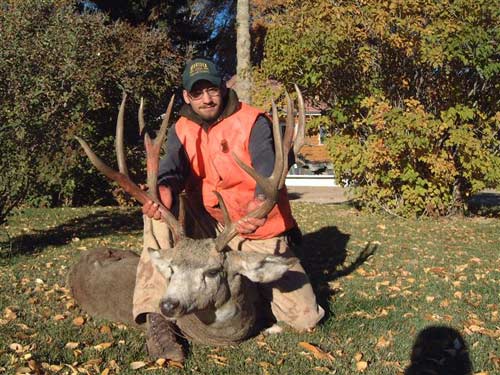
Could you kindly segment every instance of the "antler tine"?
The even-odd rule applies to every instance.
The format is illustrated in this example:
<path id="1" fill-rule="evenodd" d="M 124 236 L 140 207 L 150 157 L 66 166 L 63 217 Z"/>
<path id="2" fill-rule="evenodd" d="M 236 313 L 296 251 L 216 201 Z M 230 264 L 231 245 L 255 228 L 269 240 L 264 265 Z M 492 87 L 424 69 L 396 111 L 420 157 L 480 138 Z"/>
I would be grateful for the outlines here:
<path id="1" fill-rule="evenodd" d="M 241 161 L 236 154 L 232 153 L 232 155 L 239 166 L 247 173 L 251 176 L 262 189 L 266 197 L 271 197 L 276 198 L 278 194 L 276 190 L 276 179 L 280 181 L 283 168 L 283 145 L 281 132 L 279 122 L 278 112 L 274 100 L 272 102 L 273 134 L 275 150 L 275 162 L 272 174 L 268 178 L 261 175 L 252 168 Z"/>
<path id="2" fill-rule="evenodd" d="M 120 172 L 126 176 L 128 176 L 128 171 L 126 163 L 126 159 L 124 149 L 124 121 L 125 105 L 127 94 L 123 91 L 122 97 L 122 101 L 120 106 L 119 113 L 117 119 L 116 129 L 115 146 L 116 153 L 118 166 Z"/>
<path id="3" fill-rule="evenodd" d="M 232 224 L 227 208 L 223 199 L 220 193 L 216 191 L 214 191 L 214 195 L 215 194 L 217 198 L 223 214 L 223 218 L 225 225 L 228 224 L 228 225 Z"/>
<path id="4" fill-rule="evenodd" d="M 293 140 L 294 124 L 294 105 L 287 91 L 286 93 L 287 117 L 283 143 L 283 148 L 282 152 L 283 156 L 283 166 L 281 170 L 281 174 L 280 178 L 279 189 L 280 189 L 284 186 L 289 167 L 288 162 L 288 157 Z"/>
<path id="5" fill-rule="evenodd" d="M 304 99 L 302 93 L 297 85 L 293 85 L 295 86 L 295 91 L 297 94 L 297 102 L 299 109 L 299 119 L 296 133 L 295 134 L 295 138 L 293 142 L 293 152 L 296 158 L 300 150 L 304 144 L 305 139 L 306 117 L 304 106 Z"/>
<path id="6" fill-rule="evenodd" d="M 293 135 L 293 105 L 291 100 L 287 93 L 287 110 L 292 112 L 292 117 L 288 116 L 286 126 L 284 141 L 282 138 L 277 109 L 273 100 L 272 102 L 273 134 L 274 138 L 275 156 L 275 164 L 272 174 L 267 178 L 262 176 L 253 169 L 241 161 L 234 153 L 232 154 L 239 166 L 253 178 L 262 189 L 266 198 L 262 205 L 247 214 L 245 218 L 263 218 L 270 212 L 278 201 L 279 191 L 284 185 L 285 179 L 288 169 L 288 154 L 291 146 Z M 223 212 L 225 226 L 223 232 L 216 238 L 216 247 L 217 251 L 223 251 L 228 242 L 237 235 L 236 224 L 231 222 L 224 201 L 219 193 L 215 192 L 219 201 L 219 204 Z"/>
<path id="7" fill-rule="evenodd" d="M 108 178 L 114 181 L 128 193 L 142 204 L 144 204 L 152 200 L 159 206 L 159 211 L 162 218 L 170 228 L 176 241 L 185 236 L 184 231 L 182 227 L 171 212 L 156 198 L 151 196 L 143 190 L 129 178 L 128 174 L 114 170 L 107 165 L 95 154 L 87 143 L 79 137 L 75 136 L 93 165 Z M 123 115 L 126 96 L 125 94 L 120 108 L 119 117 L 117 123 L 117 138 L 116 142 L 117 158 L 122 160 L 123 165 L 125 165 L 125 156 L 123 152 Z M 118 133 L 122 133 L 119 138 Z"/>
<path id="8" fill-rule="evenodd" d="M 138 119 L 140 135 L 142 135 L 144 131 L 145 127 L 145 123 L 143 111 L 144 111 L 144 98 L 142 97 L 141 96 L 140 103 L 138 114 Z"/>
<path id="9" fill-rule="evenodd" d="M 158 199 L 157 186 L 157 179 L 159 167 L 159 158 L 161 149 L 164 142 L 175 97 L 176 96 L 172 96 L 169 103 L 160 128 L 154 140 L 153 141 L 147 133 L 144 134 L 144 140 L 147 158 L 147 182 L 148 188 L 154 198 Z M 142 134 L 144 128 L 143 105 L 143 100 L 141 97 L 141 104 L 139 108 L 139 118 L 140 130 Z"/>

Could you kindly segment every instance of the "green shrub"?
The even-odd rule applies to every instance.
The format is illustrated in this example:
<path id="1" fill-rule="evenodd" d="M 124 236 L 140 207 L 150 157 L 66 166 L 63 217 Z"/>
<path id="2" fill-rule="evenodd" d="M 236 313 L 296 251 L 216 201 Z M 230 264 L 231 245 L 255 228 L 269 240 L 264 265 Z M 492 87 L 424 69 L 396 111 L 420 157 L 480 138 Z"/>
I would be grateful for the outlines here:
<path id="1" fill-rule="evenodd" d="M 352 127 L 332 137 L 328 145 L 334 164 L 335 173 L 339 180 L 349 181 L 359 200 L 372 209 L 382 209 L 402 216 L 428 215 L 437 216 L 462 211 L 466 198 L 472 194 L 488 187 L 494 187 L 500 180 L 500 164 L 498 132 L 500 121 L 500 112 L 488 120 L 476 109 L 460 106 L 450 108 L 437 117 L 425 111 L 421 103 L 413 99 L 405 100 L 405 109 L 393 107 L 383 98 L 368 97 L 361 103 L 366 115 L 354 122 Z"/>

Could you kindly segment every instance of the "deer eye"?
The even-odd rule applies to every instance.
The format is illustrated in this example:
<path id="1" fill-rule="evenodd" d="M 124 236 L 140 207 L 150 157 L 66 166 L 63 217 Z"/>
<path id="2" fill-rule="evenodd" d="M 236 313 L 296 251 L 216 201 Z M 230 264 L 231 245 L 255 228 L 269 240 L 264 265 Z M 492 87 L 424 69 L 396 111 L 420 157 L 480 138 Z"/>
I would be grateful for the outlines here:
<path id="1" fill-rule="evenodd" d="M 218 268 L 210 269 L 204 272 L 204 276 L 207 277 L 211 277 L 211 278 L 215 277 L 220 274 L 220 273 L 222 270 L 220 267 Z"/>

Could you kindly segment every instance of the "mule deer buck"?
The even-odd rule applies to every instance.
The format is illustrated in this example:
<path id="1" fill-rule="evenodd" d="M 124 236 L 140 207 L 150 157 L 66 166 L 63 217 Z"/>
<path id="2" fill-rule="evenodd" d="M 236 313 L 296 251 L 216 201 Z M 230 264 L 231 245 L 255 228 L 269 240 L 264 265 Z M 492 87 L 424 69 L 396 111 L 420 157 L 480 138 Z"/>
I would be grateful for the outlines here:
<path id="1" fill-rule="evenodd" d="M 155 267 L 169 283 L 159 303 L 159 308 L 164 316 L 175 321 L 182 335 L 196 342 L 215 345 L 237 343 L 247 338 L 255 332 L 258 313 L 256 306 L 258 299 L 254 283 L 268 282 L 278 279 L 299 260 L 253 252 L 229 251 L 227 245 L 237 234 L 235 223 L 231 222 L 222 197 L 215 191 L 224 215 L 224 228 L 216 238 L 193 239 L 187 236 L 181 222 L 161 204 L 157 194 L 157 178 L 159 154 L 163 144 L 172 108 L 173 98 L 171 100 L 158 133 L 154 140 L 145 133 L 145 144 L 147 156 L 148 192 L 142 189 L 128 177 L 123 147 L 123 124 L 125 95 L 120 108 L 117 123 L 116 149 L 119 171 L 111 169 L 95 155 L 84 140 L 77 138 L 90 160 L 97 169 L 120 186 L 142 204 L 152 200 L 159 205 L 162 218 L 160 222 L 145 218 L 144 227 L 144 247 Z M 72 267 L 68 280 L 73 296 L 81 308 L 93 316 L 135 325 L 132 315 L 132 302 L 139 256 L 133 252 L 108 249 L 97 249 L 86 254 Z M 276 105 L 272 103 L 273 136 L 275 141 L 275 165 L 271 176 L 267 178 L 260 175 L 233 155 L 239 166 L 255 179 L 256 183 L 262 188 L 266 197 L 264 204 L 249 213 L 247 217 L 264 218 L 277 203 L 279 189 L 283 188 L 288 168 L 288 155 L 293 144 L 295 154 L 302 145 L 305 119 L 303 100 L 299 89 L 295 87 L 298 98 L 298 128 L 294 137 L 294 103 L 286 94 L 287 108 L 286 129 L 282 137 Z M 162 228 L 169 228 L 175 246 L 161 249 L 168 235 Z M 143 105 L 141 100 L 139 119 L 140 130 L 144 132 Z"/>

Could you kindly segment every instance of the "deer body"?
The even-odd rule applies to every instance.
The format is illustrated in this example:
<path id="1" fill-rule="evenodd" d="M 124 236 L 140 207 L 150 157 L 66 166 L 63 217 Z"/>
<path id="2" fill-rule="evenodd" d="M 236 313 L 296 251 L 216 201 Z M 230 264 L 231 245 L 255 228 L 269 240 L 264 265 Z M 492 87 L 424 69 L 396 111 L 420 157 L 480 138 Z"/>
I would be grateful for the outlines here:
<path id="1" fill-rule="evenodd" d="M 257 327 L 258 316 L 256 307 L 259 300 L 254 281 L 266 282 L 280 277 L 296 260 L 255 253 L 231 252 L 225 253 L 211 252 L 215 247 L 215 239 L 195 240 L 187 238 L 174 249 L 162 250 L 149 250 L 152 263 L 169 282 L 164 296 L 159 303 L 160 310 L 164 316 L 175 321 L 183 335 L 196 342 L 213 345 L 221 345 L 238 343 L 252 335 Z M 133 252 L 102 248 L 87 252 L 72 269 L 69 275 L 68 282 L 73 295 L 79 306 L 93 316 L 135 325 L 132 315 L 132 301 L 139 256 Z"/>

